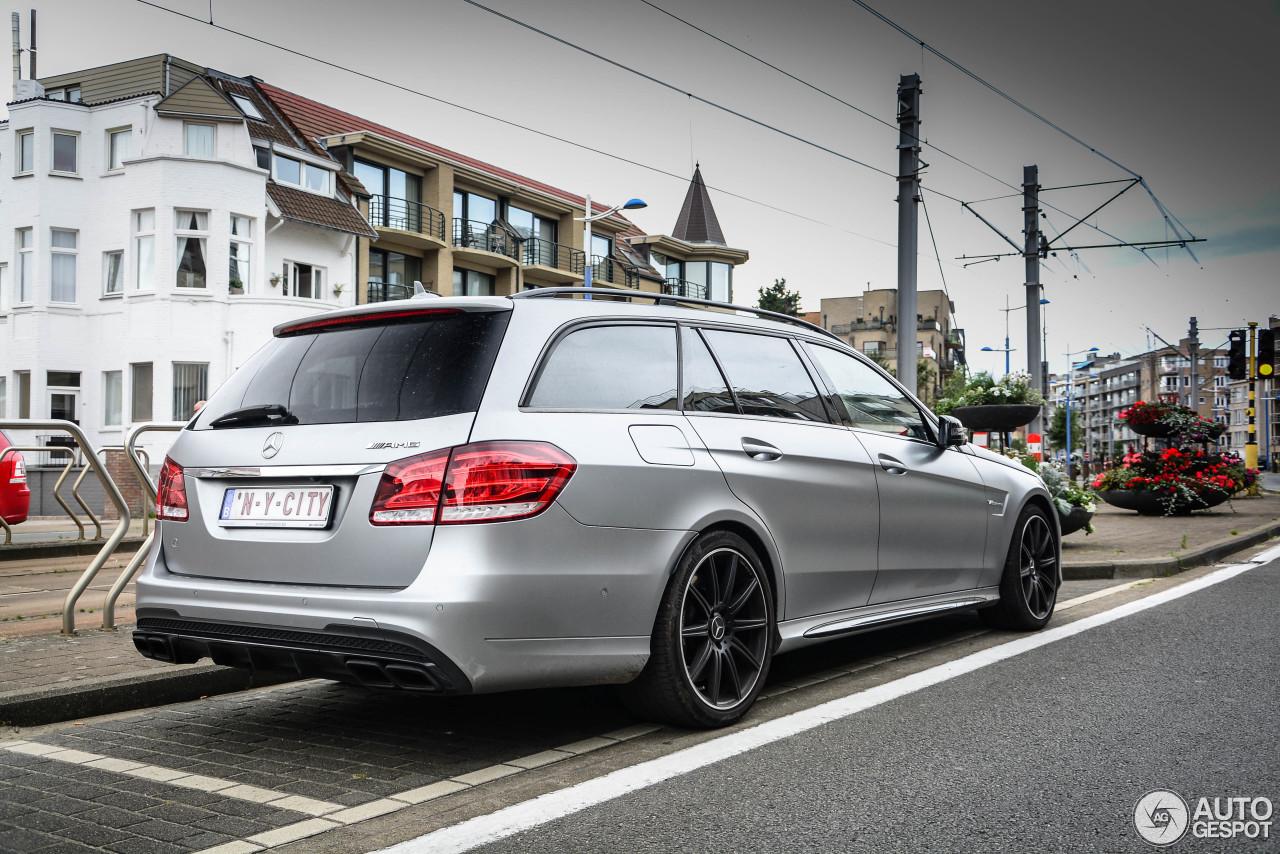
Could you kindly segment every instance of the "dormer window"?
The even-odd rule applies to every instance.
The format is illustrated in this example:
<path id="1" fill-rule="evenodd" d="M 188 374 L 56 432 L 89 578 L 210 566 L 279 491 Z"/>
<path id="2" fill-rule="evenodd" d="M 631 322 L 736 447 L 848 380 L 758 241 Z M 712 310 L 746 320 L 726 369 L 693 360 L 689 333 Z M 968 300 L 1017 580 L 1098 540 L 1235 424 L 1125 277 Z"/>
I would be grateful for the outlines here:
<path id="1" fill-rule="evenodd" d="M 46 97 L 51 99 L 67 101 L 77 103 L 81 102 L 81 89 L 78 84 L 70 86 L 53 89 L 46 92 Z"/>
<path id="2" fill-rule="evenodd" d="M 246 96 L 237 94 L 231 94 L 230 97 L 235 104 L 247 117 L 261 121 L 266 121 L 261 112 L 251 99 Z"/>
<path id="3" fill-rule="evenodd" d="M 273 158 L 274 177 L 277 182 L 296 186 L 319 194 L 330 195 L 330 171 L 321 167 L 276 153 Z"/>

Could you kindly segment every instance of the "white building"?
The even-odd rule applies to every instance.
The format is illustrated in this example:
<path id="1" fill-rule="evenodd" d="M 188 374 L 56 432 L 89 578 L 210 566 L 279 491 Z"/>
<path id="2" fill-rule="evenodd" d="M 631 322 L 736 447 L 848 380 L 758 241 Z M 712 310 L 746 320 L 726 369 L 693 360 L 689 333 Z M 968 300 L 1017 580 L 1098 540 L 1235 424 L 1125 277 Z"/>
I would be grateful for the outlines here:
<path id="1" fill-rule="evenodd" d="M 96 446 L 120 445 L 130 424 L 152 421 L 182 421 L 269 337 L 275 324 L 353 302 L 357 236 L 377 236 L 352 203 L 335 161 L 316 156 L 249 79 L 234 78 L 164 54 L 22 84 L 22 97 L 8 105 L 9 120 L 0 124 L 0 418 L 67 418 L 79 423 Z"/>

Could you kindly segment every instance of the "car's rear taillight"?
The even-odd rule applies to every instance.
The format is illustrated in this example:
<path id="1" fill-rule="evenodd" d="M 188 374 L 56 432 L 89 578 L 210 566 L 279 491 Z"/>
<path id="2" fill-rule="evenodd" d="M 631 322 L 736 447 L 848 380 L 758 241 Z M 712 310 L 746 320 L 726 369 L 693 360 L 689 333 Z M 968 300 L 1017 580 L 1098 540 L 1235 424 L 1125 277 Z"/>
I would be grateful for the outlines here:
<path id="1" fill-rule="evenodd" d="M 157 494 L 156 514 L 158 519 L 172 521 L 187 521 L 189 517 L 188 504 L 182 467 L 166 457 L 161 471 Z"/>
<path id="2" fill-rule="evenodd" d="M 14 452 L 9 456 L 13 464 L 9 482 L 12 484 L 21 483 L 26 483 L 25 461 L 22 455 L 18 452 Z"/>
<path id="3" fill-rule="evenodd" d="M 440 501 L 441 486 L 448 463 L 450 451 L 446 449 L 400 460 L 389 465 L 383 473 L 370 511 L 370 522 L 376 525 L 430 524 L 435 521 Z"/>
<path id="4" fill-rule="evenodd" d="M 561 491 L 577 467 L 574 459 L 552 444 L 532 442 L 481 442 L 413 457 L 391 464 L 383 474 L 369 517 L 375 525 L 414 524 L 458 524 L 513 520 L 531 517 L 543 511 Z"/>

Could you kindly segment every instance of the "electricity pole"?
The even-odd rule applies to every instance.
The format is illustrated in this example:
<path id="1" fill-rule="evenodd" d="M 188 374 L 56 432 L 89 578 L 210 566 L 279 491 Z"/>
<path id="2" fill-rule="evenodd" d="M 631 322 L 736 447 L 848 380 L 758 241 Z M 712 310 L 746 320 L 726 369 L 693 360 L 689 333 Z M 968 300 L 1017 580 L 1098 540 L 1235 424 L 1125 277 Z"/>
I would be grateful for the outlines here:
<path id="1" fill-rule="evenodd" d="M 898 90 L 898 121 L 900 128 L 899 152 L 898 239 L 897 336 L 897 378 L 912 394 L 917 392 L 916 340 L 918 332 L 917 319 L 917 265 L 918 205 L 920 201 L 919 167 L 920 137 L 920 78 L 918 74 L 901 75 Z"/>
<path id="2" fill-rule="evenodd" d="M 1039 267 L 1041 251 L 1041 236 L 1039 228 L 1038 179 L 1038 165 L 1024 166 L 1023 196 L 1024 202 L 1024 249 L 1026 293 L 1027 347 L 1027 367 L 1031 388 L 1038 389 L 1043 387 L 1041 346 L 1040 313 L 1041 286 L 1039 276 Z M 1027 428 L 1029 432 L 1041 432 L 1042 416 L 1038 416 Z"/>

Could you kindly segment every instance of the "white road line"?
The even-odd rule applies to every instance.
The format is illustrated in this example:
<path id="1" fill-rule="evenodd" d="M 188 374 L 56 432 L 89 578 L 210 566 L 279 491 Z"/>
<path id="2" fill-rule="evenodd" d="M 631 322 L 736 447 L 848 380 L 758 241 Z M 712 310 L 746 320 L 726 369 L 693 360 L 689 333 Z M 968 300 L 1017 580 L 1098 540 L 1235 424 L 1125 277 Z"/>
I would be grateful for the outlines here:
<path id="1" fill-rule="evenodd" d="M 1189 582 L 1080 620 L 1005 643 L 870 689 L 829 702 L 653 760 L 630 767 L 519 803 L 387 848 L 380 854 L 459 854 L 701 768 L 745 752 L 859 713 L 887 702 L 1166 603 L 1227 580 L 1259 566 L 1262 556 L 1249 564 L 1226 567 Z M 1279 547 L 1268 552 L 1267 560 L 1280 555 Z"/>

